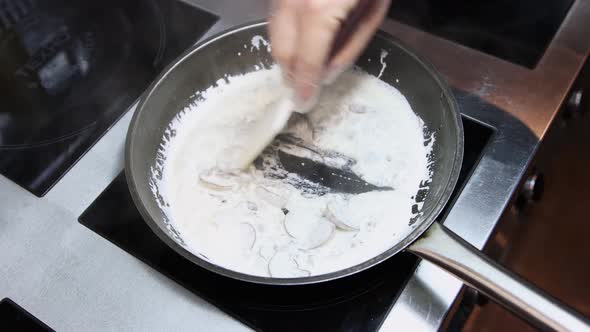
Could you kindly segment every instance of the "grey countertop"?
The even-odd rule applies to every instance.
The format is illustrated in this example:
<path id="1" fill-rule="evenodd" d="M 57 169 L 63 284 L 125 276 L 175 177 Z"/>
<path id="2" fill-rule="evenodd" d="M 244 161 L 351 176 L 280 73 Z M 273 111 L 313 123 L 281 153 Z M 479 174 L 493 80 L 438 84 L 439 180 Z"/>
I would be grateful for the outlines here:
<path id="1" fill-rule="evenodd" d="M 69 171 L 44 198 L 36 197 L 0 175 L 0 298 L 9 297 L 57 331 L 100 331 L 111 330 L 134 331 L 247 331 L 245 326 L 78 223 L 77 218 L 123 169 L 124 137 L 133 112 L 133 108 Z M 524 126 L 509 115 L 477 100 L 465 100 L 463 113 L 494 126 L 497 130 L 482 159 L 447 217 L 445 225 L 479 248 L 484 245 L 508 202 L 538 144 L 536 137 Z M 383 325 L 382 330 L 403 329 L 413 331 L 430 331 L 438 329 L 463 284 L 447 273 L 426 262 L 421 262 Z M 221 19 L 206 35 L 211 35 L 231 26 L 265 17 L 267 2 L 258 0 L 191 0 L 197 5 L 219 15 Z"/>

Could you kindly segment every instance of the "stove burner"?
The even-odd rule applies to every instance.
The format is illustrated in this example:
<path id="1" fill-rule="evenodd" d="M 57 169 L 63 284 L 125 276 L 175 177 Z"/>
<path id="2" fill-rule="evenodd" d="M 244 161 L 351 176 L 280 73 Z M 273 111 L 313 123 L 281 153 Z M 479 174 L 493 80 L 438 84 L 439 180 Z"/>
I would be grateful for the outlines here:
<path id="1" fill-rule="evenodd" d="M 43 195 L 120 116 L 126 111 L 163 67 L 198 39 L 217 20 L 214 16 L 177 0 L 130 0 L 91 2 L 71 0 L 42 1 L 38 0 L 0 0 L 0 88 L 3 92 L 3 104 L 0 110 L 0 172 L 39 196 Z"/>
<path id="2" fill-rule="evenodd" d="M 143 220 L 133 203 L 122 172 L 79 218 L 80 223 L 99 234 L 119 247 L 218 307 L 258 331 L 307 331 L 311 330 L 328 331 L 377 331 L 415 267 L 417 260 L 413 255 L 401 253 L 374 267 L 348 277 L 320 284 L 300 286 L 273 286 L 253 284 L 224 277 L 199 267 L 175 252 L 157 237 Z M 465 141 L 465 155 L 458 183 L 449 202 L 453 201 L 476 164 L 494 130 L 464 117 Z"/>
<path id="3" fill-rule="evenodd" d="M 18 6 L 13 0 L 5 4 L 4 16 L 13 13 L 19 7 L 22 19 L 16 19 L 9 28 L 5 26 L 0 36 L 0 63 L 4 64 L 1 85 L 8 97 L 0 116 L 1 123 L 0 147 L 21 147 L 52 143 L 70 137 L 88 129 L 109 115 L 105 110 L 108 101 L 104 99 L 113 88 L 125 88 L 120 78 L 134 73 L 135 60 L 139 55 L 134 53 L 146 51 L 132 44 L 138 42 L 132 37 L 139 33 L 121 7 L 106 7 L 101 3 L 90 4 L 64 0 L 57 2 L 28 1 Z M 157 5 L 152 1 L 142 2 L 136 9 L 149 25 L 163 26 L 161 15 L 157 14 Z M 153 45 L 155 50 L 162 50 L 167 46 L 160 43 L 167 39 L 160 35 L 166 31 L 161 28 L 146 27 L 150 31 L 157 31 L 154 40 L 161 44 Z M 151 63 L 158 63 L 159 52 L 150 52 Z"/>

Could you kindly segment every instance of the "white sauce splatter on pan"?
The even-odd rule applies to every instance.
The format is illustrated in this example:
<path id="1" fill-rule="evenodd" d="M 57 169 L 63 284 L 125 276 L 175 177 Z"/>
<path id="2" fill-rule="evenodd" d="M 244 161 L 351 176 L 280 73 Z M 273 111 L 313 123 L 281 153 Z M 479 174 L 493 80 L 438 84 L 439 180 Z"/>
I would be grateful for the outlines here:
<path id="1" fill-rule="evenodd" d="M 382 66 L 382 67 L 377 77 L 377 78 L 381 78 L 387 66 L 387 64 L 385 61 L 386 56 L 387 58 L 388 52 L 384 50 L 382 50 L 380 56 L 380 62 Z"/>
<path id="2" fill-rule="evenodd" d="M 270 54 L 271 50 L 271 46 L 269 42 L 263 37 L 259 35 L 257 35 L 251 38 L 251 51 L 255 50 L 253 49 L 260 50 L 260 48 L 265 47 Z"/>

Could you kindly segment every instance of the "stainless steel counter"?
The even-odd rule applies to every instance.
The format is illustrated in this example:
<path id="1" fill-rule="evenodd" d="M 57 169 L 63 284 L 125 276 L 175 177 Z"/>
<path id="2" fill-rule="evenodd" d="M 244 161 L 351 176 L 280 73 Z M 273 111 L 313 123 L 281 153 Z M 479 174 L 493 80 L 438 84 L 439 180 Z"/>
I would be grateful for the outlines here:
<path id="1" fill-rule="evenodd" d="M 112 330 L 135 331 L 241 331 L 247 328 L 206 302 L 78 223 L 77 218 L 115 177 L 123 168 L 124 137 L 133 111 L 128 112 L 45 197 L 39 199 L 5 178 L 0 176 L 0 298 L 9 297 L 57 331 L 101 331 Z M 538 144 L 537 135 L 509 113 L 484 103 L 476 97 L 468 98 L 463 113 L 494 126 L 497 131 L 478 166 L 449 214 L 445 224 L 476 247 L 482 248 L 492 232 L 525 170 Z M 434 331 L 439 328 L 462 286 L 458 280 L 427 262 L 422 261 L 394 306 L 382 330 Z M 221 19 L 206 35 L 211 35 L 234 25 L 264 17 L 266 12 L 266 0 L 191 0 L 197 5 L 219 15 Z M 397 23 L 387 23 L 383 26 L 395 35 Z M 485 86 L 485 76 L 479 84 Z"/>

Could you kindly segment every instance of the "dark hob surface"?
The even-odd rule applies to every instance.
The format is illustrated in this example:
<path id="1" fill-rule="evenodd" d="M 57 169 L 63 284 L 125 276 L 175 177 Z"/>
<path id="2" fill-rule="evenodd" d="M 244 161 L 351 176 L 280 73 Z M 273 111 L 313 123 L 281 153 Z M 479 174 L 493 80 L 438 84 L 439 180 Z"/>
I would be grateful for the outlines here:
<path id="1" fill-rule="evenodd" d="M 477 1 L 467 0 L 394 0 L 388 16 L 404 23 L 466 46 L 514 63 L 530 68 L 534 68 L 544 53 L 567 14 L 574 0 L 548 0 L 544 1 L 530 0 L 481 0 Z"/>
<path id="2" fill-rule="evenodd" d="M 148 227 L 133 204 L 123 172 L 121 173 L 78 219 L 81 223 L 129 253 L 182 285 L 190 291 L 203 298 L 254 329 L 264 331 L 377 331 L 416 265 L 417 259 L 412 254 L 402 253 L 370 269 L 342 279 L 314 285 L 298 286 L 272 286 L 252 284 L 227 278 L 208 271 L 190 262 L 164 244 Z M 464 117 L 465 137 L 465 156 L 458 184 L 452 197 L 455 197 L 477 163 L 484 148 L 494 130 Z"/>
<path id="3" fill-rule="evenodd" d="M 69 0 L 44 1 L 30 0 L 8 0 L 0 2 L 0 85 L 3 95 L 0 111 L 0 173 L 38 196 L 44 195 L 76 162 L 126 111 L 161 70 L 178 55 L 197 41 L 217 20 L 214 15 L 177 0 L 110 0 L 95 2 Z"/>

